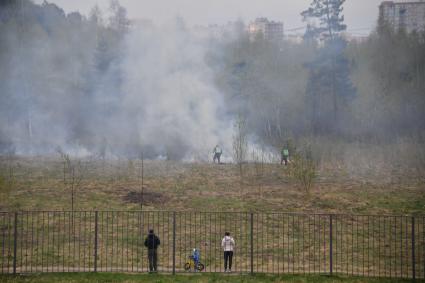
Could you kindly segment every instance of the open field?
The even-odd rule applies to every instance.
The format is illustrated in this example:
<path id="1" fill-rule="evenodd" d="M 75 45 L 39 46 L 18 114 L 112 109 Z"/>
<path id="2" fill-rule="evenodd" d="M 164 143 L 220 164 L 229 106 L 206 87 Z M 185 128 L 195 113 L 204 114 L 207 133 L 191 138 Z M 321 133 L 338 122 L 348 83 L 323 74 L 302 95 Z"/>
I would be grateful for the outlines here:
<path id="1" fill-rule="evenodd" d="M 199 247 L 206 261 L 207 271 L 220 273 L 222 266 L 219 241 L 225 231 L 231 231 L 238 243 L 239 249 L 236 259 L 237 270 L 246 273 L 250 270 L 250 243 L 252 226 L 255 272 L 280 273 L 329 272 L 329 216 L 333 213 L 334 265 L 335 273 L 404 277 L 411 277 L 411 238 L 412 220 L 409 216 L 391 217 L 381 216 L 386 214 L 405 215 L 416 215 L 416 234 L 417 276 L 423 277 L 424 244 L 423 217 L 425 202 L 423 175 L 420 170 L 410 170 L 393 164 L 354 171 L 337 163 L 321 163 L 311 190 L 306 192 L 290 173 L 291 165 L 286 167 L 273 163 L 248 163 L 243 165 L 243 177 L 241 182 L 238 168 L 232 164 L 187 163 L 168 161 L 146 161 L 136 160 L 118 160 L 108 161 L 88 159 L 70 160 L 74 170 L 72 175 L 63 160 L 56 158 L 2 158 L 2 187 L 1 210 L 20 210 L 17 230 L 19 235 L 17 272 L 64 271 L 71 269 L 92 271 L 95 218 L 94 210 L 98 210 L 99 245 L 98 250 L 98 270 L 111 272 L 136 270 L 147 271 L 147 261 L 141 241 L 148 229 L 153 227 L 164 241 L 160 249 L 160 260 L 163 272 L 170 272 L 172 264 L 172 234 L 174 220 L 176 224 L 176 269 L 180 272 L 188 253 L 193 247 Z M 13 242 L 13 214 L 6 212 L 0 222 L 3 228 L 3 250 L 2 268 L 11 273 Z M 71 191 L 74 190 L 74 214 L 71 210 Z M 143 183 L 143 213 L 139 213 Z M 350 216 L 373 214 L 380 216 Z M 172 211 L 178 211 L 174 219 Z M 254 213 L 251 221 L 249 211 Z M 37 210 L 46 212 L 24 212 Z"/>
<path id="2" fill-rule="evenodd" d="M 310 192 L 305 192 L 300 184 L 289 175 L 290 167 L 284 167 L 277 164 L 244 164 L 242 182 L 236 166 L 231 164 L 186 163 L 169 161 L 144 161 L 143 171 L 144 197 L 143 210 L 213 211 L 260 211 L 368 214 L 419 214 L 425 212 L 425 188 L 424 175 L 421 169 L 404 168 L 390 164 L 384 164 L 378 167 L 368 166 L 357 166 L 363 170 L 352 171 L 353 164 L 349 167 L 335 163 L 322 163 L 318 170 L 316 180 Z M 71 186 L 74 186 L 75 198 L 74 210 L 140 210 L 142 180 L 140 160 L 116 160 L 112 161 L 92 160 L 80 160 L 80 169 L 74 178 L 80 178 L 80 182 L 72 181 L 70 173 L 65 170 L 63 161 L 58 158 L 21 158 L 15 157 L 11 159 L 2 158 L 0 183 L 1 191 L 0 210 L 71 210 Z"/>
<path id="3" fill-rule="evenodd" d="M 294 276 L 290 275 L 278 276 L 263 275 L 259 274 L 254 276 L 248 275 L 243 276 L 231 274 L 232 275 L 225 274 L 221 275 L 217 274 L 183 275 L 178 275 L 174 276 L 170 275 L 146 274 L 142 275 L 103 273 L 58 273 L 54 274 L 46 274 L 11 276 L 0 276 L 1 282 L 8 283 L 35 282 L 40 283 L 82 282 L 80 283 L 91 282 L 123 282 L 127 283 L 138 282 L 207 282 L 296 282 L 300 283 L 307 282 L 321 282 L 325 283 L 338 282 L 358 283 L 369 282 L 384 283 L 407 282 L 411 282 L 410 280 L 392 279 L 361 278 L 317 276 Z M 420 280 L 415 282 L 421 282 Z"/>

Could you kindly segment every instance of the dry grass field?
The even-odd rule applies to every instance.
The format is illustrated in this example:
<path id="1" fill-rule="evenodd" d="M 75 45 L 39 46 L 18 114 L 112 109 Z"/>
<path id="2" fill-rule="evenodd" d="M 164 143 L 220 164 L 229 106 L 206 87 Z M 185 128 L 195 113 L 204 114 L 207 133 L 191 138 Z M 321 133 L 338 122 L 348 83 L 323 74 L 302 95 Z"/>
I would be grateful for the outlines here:
<path id="1" fill-rule="evenodd" d="M 424 175 L 421 171 L 410 168 L 401 168 L 388 163 L 378 167 L 359 166 L 362 170 L 351 171 L 355 163 L 349 167 L 336 163 L 321 163 L 317 170 L 317 177 L 308 193 L 302 185 L 290 175 L 291 165 L 287 167 L 274 163 L 257 164 L 247 163 L 243 165 L 243 175 L 241 179 L 237 166 L 232 164 L 187 163 L 170 161 L 143 161 L 143 180 L 140 160 L 119 160 L 107 161 L 87 159 L 71 161 L 75 169 L 72 175 L 60 158 L 33 158 L 3 157 L 1 161 L 1 170 L 0 185 L 1 191 L 0 210 L 71 210 L 71 193 L 74 189 L 74 210 L 140 210 L 141 194 L 143 181 L 143 209 L 150 210 L 206 211 L 258 211 L 325 213 L 382 214 L 408 214 L 423 213 L 425 209 L 425 190 Z"/>
<path id="2" fill-rule="evenodd" d="M 321 162 L 316 171 L 316 177 L 310 190 L 306 191 L 302 184 L 293 176 L 294 164 L 285 167 L 276 162 L 243 164 L 242 179 L 238 166 L 230 164 L 193 163 L 145 160 L 122 160 L 71 159 L 69 164 L 58 158 L 39 157 L 35 158 L 5 157 L 1 160 L 1 188 L 0 211 L 58 211 L 54 213 L 21 214 L 18 229 L 26 240 L 18 245 L 19 257 L 18 270 L 45 270 L 46 266 L 59 271 L 65 268 L 92 268 L 93 251 L 94 212 L 71 214 L 71 193 L 74 192 L 74 211 L 103 211 L 99 215 L 99 270 L 124 271 L 134 267 L 147 271 L 147 264 L 140 240 L 149 227 L 155 227 L 164 243 L 160 250 L 160 260 L 166 272 L 170 270 L 171 258 L 172 211 L 177 211 L 176 245 L 177 269 L 181 269 L 188 252 L 192 247 L 200 247 L 209 272 L 219 271 L 222 266 L 219 241 L 225 230 L 232 230 L 240 248 L 236 262 L 239 272 L 249 271 L 249 214 L 237 214 L 237 220 L 225 214 L 207 214 L 211 212 L 298 212 L 307 214 L 294 217 L 289 215 L 257 214 L 254 219 L 254 236 L 255 270 L 275 273 L 276 269 L 297 273 L 315 270 L 323 255 L 328 262 L 329 245 L 322 246 L 320 240 L 327 242 L 329 214 L 385 215 L 423 215 L 425 210 L 424 175 L 419 169 L 394 163 L 377 163 L 366 166 L 357 163 Z M 411 258 L 408 247 L 410 217 L 403 220 L 389 218 L 382 222 L 378 218 L 341 216 L 335 216 L 334 236 L 338 243 L 334 268 L 345 274 L 381 274 L 381 269 L 391 274 L 391 266 L 397 270 L 393 275 L 410 276 L 411 270 L 404 266 Z M 418 222 L 417 247 L 418 257 L 423 251 L 423 222 Z M 3 265 L 10 271 L 10 255 L 13 246 L 9 243 L 3 258 Z M 8 215 L 2 222 L 10 238 L 12 217 Z M 169 211 L 163 213 L 147 212 L 144 219 L 140 219 L 141 201 L 144 211 Z M 423 276 L 421 256 L 418 265 L 418 275 Z M 378 245 L 383 250 L 375 250 L 368 245 Z M 322 213 L 328 215 L 323 217 L 310 215 Z M 124 211 L 113 214 L 105 211 Z M 108 258 L 113 258 L 115 262 L 108 262 Z M 41 250 L 36 248 L 42 242 Z"/>

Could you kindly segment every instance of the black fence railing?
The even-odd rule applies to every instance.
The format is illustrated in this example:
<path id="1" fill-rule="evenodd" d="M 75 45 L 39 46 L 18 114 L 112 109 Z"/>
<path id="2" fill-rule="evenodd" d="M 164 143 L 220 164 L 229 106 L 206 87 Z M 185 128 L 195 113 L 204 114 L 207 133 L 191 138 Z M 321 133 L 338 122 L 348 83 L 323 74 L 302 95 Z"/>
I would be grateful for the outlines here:
<path id="1" fill-rule="evenodd" d="M 221 241 L 225 232 L 229 231 L 236 241 L 232 271 L 242 273 L 344 274 L 358 276 L 404 278 L 425 278 L 425 217 L 353 215 L 299 214 L 283 213 L 208 212 L 127 211 L 25 211 L 21 212 L 0 212 L 0 273 L 69 272 L 145 272 L 149 270 L 146 249 L 143 244 L 148 230 L 152 228 L 162 241 L 158 250 L 159 272 L 186 272 L 184 267 L 193 247 L 201 251 L 201 261 L 205 266 L 204 272 L 224 272 L 224 263 Z"/>

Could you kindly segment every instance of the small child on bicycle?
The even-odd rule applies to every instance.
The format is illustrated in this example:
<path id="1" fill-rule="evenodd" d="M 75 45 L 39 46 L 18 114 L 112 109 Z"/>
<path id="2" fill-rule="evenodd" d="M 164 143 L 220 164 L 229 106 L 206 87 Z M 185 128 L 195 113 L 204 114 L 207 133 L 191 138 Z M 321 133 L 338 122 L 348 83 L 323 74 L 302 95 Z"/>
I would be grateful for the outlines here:
<path id="1" fill-rule="evenodd" d="M 190 259 L 185 263 L 184 268 L 187 271 L 194 270 L 195 272 L 204 270 L 205 266 L 204 264 L 200 262 L 200 252 L 198 249 L 194 248 L 188 258 Z"/>
<path id="2" fill-rule="evenodd" d="M 200 261 L 200 253 L 198 249 L 194 248 L 192 251 L 192 255 L 191 255 L 194 262 L 195 268 L 196 271 L 198 266 L 198 265 Z"/>

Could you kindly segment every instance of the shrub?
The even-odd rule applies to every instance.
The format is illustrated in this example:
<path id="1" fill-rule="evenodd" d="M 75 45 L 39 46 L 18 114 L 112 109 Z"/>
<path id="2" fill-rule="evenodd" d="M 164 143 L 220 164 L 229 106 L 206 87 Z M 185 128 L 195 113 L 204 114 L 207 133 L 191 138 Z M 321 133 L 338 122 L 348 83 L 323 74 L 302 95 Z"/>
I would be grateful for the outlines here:
<path id="1" fill-rule="evenodd" d="M 308 145 L 303 152 L 296 152 L 292 155 L 291 159 L 290 170 L 290 176 L 296 180 L 302 187 L 306 193 L 310 193 L 312 187 L 317 176 L 317 167 L 316 163 L 313 159 L 311 148 Z"/>

